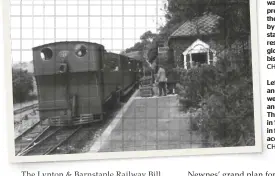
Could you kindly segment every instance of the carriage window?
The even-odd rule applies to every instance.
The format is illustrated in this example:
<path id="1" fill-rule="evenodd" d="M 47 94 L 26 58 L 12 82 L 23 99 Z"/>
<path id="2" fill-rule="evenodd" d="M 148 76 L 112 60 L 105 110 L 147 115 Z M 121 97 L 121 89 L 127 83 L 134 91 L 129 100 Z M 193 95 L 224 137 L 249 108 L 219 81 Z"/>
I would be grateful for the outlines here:
<path id="1" fill-rule="evenodd" d="M 114 57 L 115 58 L 107 57 L 104 59 L 104 69 L 108 71 L 119 71 L 120 68 L 119 67 L 118 59 Z"/>
<path id="2" fill-rule="evenodd" d="M 75 50 L 75 54 L 79 57 L 83 57 L 87 54 L 88 50 L 87 52 L 87 47 L 84 45 L 76 45 Z"/>
<path id="3" fill-rule="evenodd" d="M 40 55 L 43 60 L 50 60 L 53 56 L 53 51 L 49 48 L 44 48 L 43 50 L 42 48 Z"/>

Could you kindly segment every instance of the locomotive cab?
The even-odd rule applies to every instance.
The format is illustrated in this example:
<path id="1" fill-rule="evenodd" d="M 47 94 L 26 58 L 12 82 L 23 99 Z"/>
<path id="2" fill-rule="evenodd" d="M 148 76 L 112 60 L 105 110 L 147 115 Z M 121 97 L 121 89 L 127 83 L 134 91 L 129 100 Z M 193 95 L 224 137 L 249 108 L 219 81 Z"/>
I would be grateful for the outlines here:
<path id="1" fill-rule="evenodd" d="M 41 120 L 48 118 L 51 126 L 62 126 L 84 124 L 102 120 L 103 114 L 102 102 L 104 98 L 102 90 L 104 89 L 103 85 L 102 66 L 102 59 L 104 51 L 104 47 L 98 44 L 85 42 L 59 42 L 40 46 L 33 48 L 33 55 L 34 73 L 37 84 L 39 105 L 39 112 Z"/>

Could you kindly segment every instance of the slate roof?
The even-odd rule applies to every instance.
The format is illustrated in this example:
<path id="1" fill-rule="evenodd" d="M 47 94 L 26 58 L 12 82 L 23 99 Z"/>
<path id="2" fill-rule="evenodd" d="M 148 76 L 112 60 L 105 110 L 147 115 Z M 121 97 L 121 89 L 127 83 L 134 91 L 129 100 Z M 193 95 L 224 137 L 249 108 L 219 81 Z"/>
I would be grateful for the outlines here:
<path id="1" fill-rule="evenodd" d="M 197 17 L 189 21 L 187 21 L 180 26 L 170 37 L 174 38 L 175 37 L 183 37 L 190 36 L 203 35 L 207 35 L 217 33 L 219 32 L 217 28 L 218 23 L 221 18 L 217 15 L 211 14 L 209 13 L 204 15 L 200 17 Z"/>

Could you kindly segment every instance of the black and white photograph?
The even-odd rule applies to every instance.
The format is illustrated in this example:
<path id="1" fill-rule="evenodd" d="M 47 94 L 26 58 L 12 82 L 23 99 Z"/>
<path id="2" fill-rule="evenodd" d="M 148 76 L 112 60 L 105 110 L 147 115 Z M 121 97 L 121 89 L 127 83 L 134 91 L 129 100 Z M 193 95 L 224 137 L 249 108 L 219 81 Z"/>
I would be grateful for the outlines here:
<path id="1" fill-rule="evenodd" d="M 261 152 L 260 118 L 258 60 L 256 44 L 257 30 L 252 28 L 253 24 L 251 3 L 255 4 L 255 0 L 11 0 L 7 2 L 9 11 L 11 54 L 10 58 L 11 72 L 13 117 L 9 117 L 13 147 L 9 150 L 15 158 L 24 157 L 24 161 L 28 161 L 28 157 L 40 156 L 39 161 L 44 161 L 42 156 L 57 156 L 61 159 L 67 155 L 74 159 L 80 155 L 89 159 L 110 158 L 125 158 L 129 151 L 129 156 L 169 156 L 169 152 L 177 151 L 179 155 L 208 153 Z"/>

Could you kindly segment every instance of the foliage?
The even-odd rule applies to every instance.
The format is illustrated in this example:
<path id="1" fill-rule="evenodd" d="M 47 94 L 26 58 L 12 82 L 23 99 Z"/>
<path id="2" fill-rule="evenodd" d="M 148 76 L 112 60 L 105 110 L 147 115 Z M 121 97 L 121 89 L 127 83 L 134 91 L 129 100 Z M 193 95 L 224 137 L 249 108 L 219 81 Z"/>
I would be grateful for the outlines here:
<path id="1" fill-rule="evenodd" d="M 161 33 L 165 34 L 166 37 L 169 37 L 171 33 L 175 30 L 174 25 L 177 29 L 181 24 L 181 23 L 194 18 L 202 15 L 205 13 L 212 13 L 217 15 L 223 18 L 223 23 L 220 24 L 219 29 L 224 32 L 220 34 L 222 38 L 226 37 L 226 42 L 230 45 L 229 41 L 233 43 L 236 38 L 240 38 L 240 36 L 244 36 L 246 39 L 250 34 L 250 23 L 249 4 L 249 0 L 236 1 L 234 0 L 168 0 L 165 6 L 166 14 L 167 24 L 162 28 Z"/>
<path id="2" fill-rule="evenodd" d="M 151 32 L 152 31 L 149 31 L 145 32 L 145 33 L 141 35 L 140 40 L 140 41 L 136 43 L 133 47 L 126 49 L 125 52 L 127 53 L 135 51 L 141 51 L 148 50 L 148 47 L 151 47 L 153 41 L 156 37 L 158 35 Z"/>
<path id="3" fill-rule="evenodd" d="M 202 15 L 205 13 L 211 13 L 215 14 L 219 16 L 223 19 L 218 27 L 219 28 L 221 41 L 223 41 L 223 45 L 229 46 L 234 43 L 236 39 L 248 40 L 250 35 L 250 23 L 249 4 L 249 0 L 235 1 L 237 0 L 171 0 L 167 0 L 167 2 L 164 6 L 165 16 L 166 20 L 166 24 L 159 28 L 159 34 L 155 34 L 150 31 L 146 32 L 140 37 L 141 41 L 136 43 L 133 47 L 126 49 L 126 53 L 133 51 L 148 51 L 148 54 L 146 54 L 150 63 L 157 59 L 157 43 L 160 41 L 167 41 L 170 35 L 180 26 L 185 22 L 194 18 Z"/>
<path id="4" fill-rule="evenodd" d="M 13 90 L 13 99 L 14 103 L 21 102 L 25 101 L 29 99 L 31 95 L 30 96 L 31 90 L 32 92 L 34 88 L 33 83 L 33 79 L 32 74 L 31 74 L 26 70 L 19 69 L 15 68 L 13 68 L 12 71 Z"/>
<path id="5" fill-rule="evenodd" d="M 154 63 L 152 62 L 155 61 L 158 55 L 158 49 L 157 42 L 155 41 L 153 41 L 150 46 L 148 51 L 147 58 L 148 56 L 148 60 L 150 63 Z"/>
<path id="6" fill-rule="evenodd" d="M 135 43 L 135 45 L 133 47 L 126 49 L 125 53 L 126 52 L 127 53 L 135 51 L 142 51 L 144 49 L 145 45 L 145 43 L 143 42 L 139 42 Z"/>
<path id="7" fill-rule="evenodd" d="M 125 52 L 128 53 L 136 51 L 140 51 L 142 52 L 144 56 L 146 56 L 150 64 L 154 63 L 153 62 L 156 58 L 158 54 L 157 41 L 156 43 L 158 35 L 154 33 L 150 32 L 152 31 L 148 31 L 146 32 L 140 36 L 140 41 L 136 43 L 133 47 L 126 49 Z M 145 61 L 143 62 L 145 66 L 149 66 L 148 65 Z M 146 70 L 151 71 L 151 69 L 147 67 Z"/>
<path id="8" fill-rule="evenodd" d="M 178 28 L 184 22 L 207 13 L 212 13 L 219 16 L 223 19 L 218 27 L 221 35 L 215 41 L 221 43 L 227 51 L 223 58 L 219 58 L 219 61 L 215 67 L 205 65 L 199 68 L 195 68 L 187 71 L 177 70 L 181 78 L 179 89 L 182 104 L 187 108 L 194 107 L 198 110 L 193 113 L 192 123 L 194 128 L 195 123 L 201 132 L 207 137 L 213 137 L 213 140 L 218 141 L 223 146 L 254 145 L 254 126 L 253 103 L 252 69 L 250 57 L 246 53 L 244 45 L 234 42 L 239 41 L 249 42 L 250 32 L 249 0 L 238 1 L 218 0 L 169 0 L 166 6 L 166 14 L 167 24 L 160 30 L 168 38 L 174 30 L 172 27 Z M 237 55 L 232 49 L 232 45 L 240 51 Z"/>
<path id="9" fill-rule="evenodd" d="M 191 69 L 186 72 L 185 76 L 181 77 L 181 80 L 182 84 L 185 88 L 185 93 L 186 91 L 185 97 L 190 100 L 194 105 L 199 103 L 207 94 L 212 93 L 213 90 L 211 90 L 212 86 L 217 84 L 217 71 L 215 67 L 210 65 L 203 65 L 203 66 L 199 68 L 195 68 Z"/>
<path id="10" fill-rule="evenodd" d="M 141 35 L 140 39 L 142 40 L 140 41 L 152 41 L 155 37 L 156 39 L 157 34 L 152 33 L 151 31 L 149 31 L 145 32 L 145 33 Z"/>
<path id="11" fill-rule="evenodd" d="M 251 65 L 239 64 L 239 68 L 234 68 L 228 64 L 228 59 L 224 58 L 217 62 L 216 66 L 206 65 L 186 71 L 180 82 L 184 90 L 181 96 L 186 100 L 181 102 L 184 104 L 189 101 L 193 104 L 190 106 L 197 108 L 199 112 L 202 108 L 203 109 L 202 113 L 197 112 L 193 120 L 193 124 L 197 124 L 200 131 L 207 137 L 211 136 L 214 140 L 219 142 L 222 146 L 231 146 L 254 145 L 254 128 L 253 95 L 252 74 Z M 245 62 L 245 59 L 240 58 L 239 61 Z"/>

